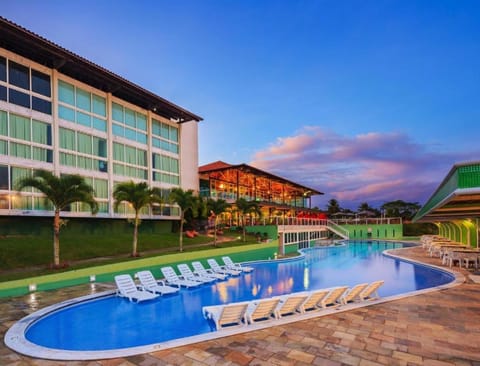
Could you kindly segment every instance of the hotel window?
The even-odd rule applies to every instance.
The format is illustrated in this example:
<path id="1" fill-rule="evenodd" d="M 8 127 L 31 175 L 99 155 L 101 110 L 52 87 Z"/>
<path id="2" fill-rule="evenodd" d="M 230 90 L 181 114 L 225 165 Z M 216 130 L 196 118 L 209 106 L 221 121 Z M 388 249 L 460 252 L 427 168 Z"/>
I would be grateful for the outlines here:
<path id="1" fill-rule="evenodd" d="M 29 90 L 30 88 L 30 77 L 29 68 L 11 61 L 9 61 L 9 84 L 17 86 L 21 88 Z"/>
<path id="2" fill-rule="evenodd" d="M 6 71 L 6 60 L 4 57 L 0 57 L 0 100 L 7 101 L 7 87 L 1 84 L 6 83 L 7 79 L 6 76 L 7 72 Z"/>
<path id="3" fill-rule="evenodd" d="M 158 121 L 153 119 L 152 122 L 152 146 L 157 148 L 177 154 L 179 153 L 178 138 L 178 128 Z"/>
<path id="4" fill-rule="evenodd" d="M 6 60 L 5 58 L 0 56 L 0 81 L 6 82 L 7 81 L 6 74 Z"/>
<path id="5" fill-rule="evenodd" d="M 112 126 L 112 130 L 114 135 L 126 138 L 130 140 L 139 142 L 143 144 L 147 144 L 147 119 L 145 115 L 134 111 L 128 108 L 114 102 L 112 102 L 112 118 L 114 122 Z"/>
<path id="6" fill-rule="evenodd" d="M 113 144 L 113 161 L 114 159 L 113 170 L 114 174 L 136 178 L 144 179 L 148 179 L 147 166 L 147 153 L 145 150 L 115 142 Z"/>
<path id="7" fill-rule="evenodd" d="M 60 146 L 60 164 L 62 165 L 71 166 L 94 171 L 107 172 L 108 167 L 107 160 L 107 144 L 106 139 L 76 131 L 64 128 L 59 128 Z"/>
<path id="8" fill-rule="evenodd" d="M 83 177 L 84 181 L 94 189 L 94 195 L 96 199 L 98 205 L 99 213 L 108 213 L 108 181 L 103 179 L 96 178 L 90 177 Z M 78 202 L 70 205 L 70 212 L 89 212 L 92 210 L 88 204 Z"/>
<path id="9" fill-rule="evenodd" d="M 4 165 L 0 165 L 0 190 L 9 190 L 9 181 L 8 170 L 8 166 Z"/>
<path id="10" fill-rule="evenodd" d="M 50 124 L 14 114 L 8 114 L 4 111 L 0 111 L 0 154 L 5 155 L 51 163 L 53 162 L 52 141 L 52 128 Z"/>
<path id="11" fill-rule="evenodd" d="M 175 185 L 179 185 L 179 164 L 178 159 L 156 153 L 152 153 L 152 180 Z"/>
<path id="12" fill-rule="evenodd" d="M 51 91 L 50 76 L 43 73 L 7 59 L 0 56 L 0 99 L 16 105 L 35 110 L 47 114 L 51 114 Z"/>
<path id="13" fill-rule="evenodd" d="M 106 99 L 102 97 L 84 90 L 66 82 L 59 80 L 58 85 L 58 101 L 59 99 L 58 114 L 59 118 L 104 132 L 107 132 L 106 111 Z"/>

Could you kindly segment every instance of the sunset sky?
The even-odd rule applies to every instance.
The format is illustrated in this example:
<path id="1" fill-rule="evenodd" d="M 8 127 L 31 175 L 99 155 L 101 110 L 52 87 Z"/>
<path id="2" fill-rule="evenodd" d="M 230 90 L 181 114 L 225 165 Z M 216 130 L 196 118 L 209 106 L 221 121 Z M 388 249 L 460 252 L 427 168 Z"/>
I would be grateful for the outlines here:
<path id="1" fill-rule="evenodd" d="M 330 198 L 336 198 L 342 207 L 356 209 L 362 201 L 376 207 L 385 202 L 398 199 L 424 204 L 455 162 L 480 161 L 480 1 L 456 0 L 446 1 L 310 0 L 276 0 L 92 1 L 56 1 L 2 0 L 0 14 L 10 20 L 203 117 L 199 127 L 200 164 L 221 160 L 232 164 L 247 163 L 326 193 L 313 203 L 324 210 Z"/>

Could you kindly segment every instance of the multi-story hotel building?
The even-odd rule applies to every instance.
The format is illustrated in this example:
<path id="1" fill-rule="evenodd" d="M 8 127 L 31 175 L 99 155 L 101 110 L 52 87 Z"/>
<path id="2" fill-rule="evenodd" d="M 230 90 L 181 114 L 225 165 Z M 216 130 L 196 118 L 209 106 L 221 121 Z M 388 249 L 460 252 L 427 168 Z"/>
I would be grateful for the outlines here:
<path id="1" fill-rule="evenodd" d="M 21 178 L 30 174 L 36 169 L 46 169 L 58 175 L 75 173 L 81 175 L 93 186 L 100 210 L 96 217 L 124 217 L 130 209 L 125 205 L 114 213 L 112 194 L 115 184 L 126 180 L 145 181 L 152 187 L 158 187 L 166 190 L 176 187 L 198 191 L 198 124 L 200 117 L 105 69 L 5 19 L 0 17 L 0 215 L 51 215 L 51 209 L 39 193 L 33 190 L 15 191 L 15 184 Z M 178 215 L 178 210 L 167 206 L 144 210 L 144 217 L 157 218 L 172 218 Z M 91 216 L 87 206 L 76 204 L 71 206 L 66 216 Z"/>

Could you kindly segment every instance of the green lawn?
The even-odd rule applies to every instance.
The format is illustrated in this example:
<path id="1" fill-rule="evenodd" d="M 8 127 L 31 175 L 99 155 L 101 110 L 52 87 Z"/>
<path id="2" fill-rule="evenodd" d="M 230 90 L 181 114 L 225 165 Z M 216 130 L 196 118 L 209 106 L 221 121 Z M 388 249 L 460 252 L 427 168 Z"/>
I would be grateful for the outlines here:
<path id="1" fill-rule="evenodd" d="M 194 260 L 201 260 L 205 264 L 207 258 L 215 258 L 220 260 L 221 256 L 228 255 L 236 262 L 259 260 L 273 258 L 278 246 L 276 241 L 269 243 L 257 243 L 252 240 L 245 242 L 239 240 L 237 235 L 231 234 L 231 241 L 220 243 L 216 248 L 210 243 L 211 238 L 201 236 L 186 242 L 182 253 L 178 252 L 177 243 L 178 239 L 171 238 L 175 245 L 169 247 L 165 245 L 164 249 L 145 251 L 143 256 L 138 258 L 129 257 L 129 246 L 127 252 L 113 257 L 105 257 L 100 260 L 89 259 L 82 262 L 72 262 L 70 267 L 60 270 L 51 270 L 41 266 L 35 270 L 31 267 L 2 272 L 0 283 L 0 297 L 7 297 L 23 295 L 29 292 L 29 285 L 34 283 L 37 287 L 36 291 L 43 291 L 81 284 L 90 282 L 90 276 L 95 275 L 95 282 L 112 282 L 116 274 L 125 273 L 133 274 L 139 270 L 148 269 L 157 277 L 161 277 L 160 268 L 165 265 L 175 266 L 180 263 L 188 263 Z M 95 238 L 91 241 L 86 240 L 82 245 L 82 249 L 92 247 L 94 252 L 99 245 L 91 244 L 103 238 Z M 32 246 L 32 241 L 25 240 L 25 247 Z M 8 238 L 3 238 L 4 243 L 8 242 Z M 164 238 L 163 234 L 157 236 Z M 39 245 L 37 239 L 35 245 Z"/>
<path id="2" fill-rule="evenodd" d="M 50 273 L 83 268 L 104 264 L 114 263 L 132 260 L 130 256 L 132 245 L 132 234 L 123 232 L 117 233 L 110 232 L 106 235 L 86 233 L 81 235 L 77 233 L 67 233 L 60 233 L 60 250 L 61 262 L 67 264 L 66 269 L 53 271 L 48 267 L 52 263 L 53 245 L 52 236 L 44 234 L 30 235 L 8 235 L 0 237 L 0 282 L 5 281 L 30 277 Z M 178 233 L 163 233 L 159 234 L 145 233 L 139 233 L 138 248 L 142 258 L 156 256 L 160 254 L 177 253 L 179 237 Z M 184 251 L 189 252 L 213 248 L 213 238 L 201 235 L 192 239 L 184 237 Z M 238 233 L 226 233 L 224 237 L 229 238 L 228 242 L 219 243 L 219 247 L 228 247 L 238 245 L 256 243 L 256 239 L 248 236 L 246 244 L 238 239 Z"/>

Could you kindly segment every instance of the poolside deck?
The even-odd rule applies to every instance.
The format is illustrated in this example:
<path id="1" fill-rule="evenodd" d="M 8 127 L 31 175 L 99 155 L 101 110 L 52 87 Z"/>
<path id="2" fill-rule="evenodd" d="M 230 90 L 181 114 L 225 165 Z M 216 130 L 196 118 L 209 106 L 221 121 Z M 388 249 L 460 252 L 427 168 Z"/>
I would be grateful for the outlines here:
<path id="1" fill-rule="evenodd" d="M 464 365 L 480 366 L 480 284 L 472 281 L 467 270 L 460 269 L 468 281 L 457 287 L 307 320 L 162 351 L 119 359 L 77 362 L 60 362 L 34 359 L 17 354 L 0 344 L 0 365 L 52 365 L 104 366 L 161 365 L 358 365 L 362 366 L 385 365 L 425 365 L 429 366 Z M 66 299 L 91 293 L 90 284 L 8 299 L 0 299 L 0 334 L 2 341 L 8 327 L 19 319 L 37 309 Z M 421 247 L 402 250 L 401 255 L 428 263 L 440 265 L 439 259 L 428 257 Z M 98 291 L 112 288 L 107 284 L 95 284 Z"/>

